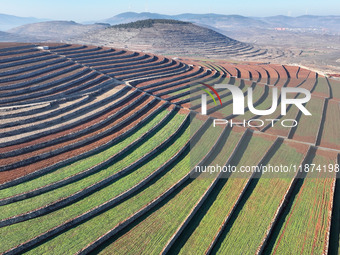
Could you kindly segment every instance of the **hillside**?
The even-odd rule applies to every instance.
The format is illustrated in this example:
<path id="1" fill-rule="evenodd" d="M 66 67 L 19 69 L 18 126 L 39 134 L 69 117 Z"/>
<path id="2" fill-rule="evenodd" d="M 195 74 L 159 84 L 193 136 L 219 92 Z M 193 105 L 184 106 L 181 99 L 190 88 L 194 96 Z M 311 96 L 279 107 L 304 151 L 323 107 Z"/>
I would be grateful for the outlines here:
<path id="1" fill-rule="evenodd" d="M 40 40 L 29 35 L 19 35 L 17 34 L 0 31 L 0 42 L 36 42 Z"/>
<path id="2" fill-rule="evenodd" d="M 49 21 L 47 22 L 42 22 L 30 24 L 23 25 L 15 28 L 10 29 L 9 32 L 19 35 L 25 35 L 32 36 L 38 38 L 43 41 L 45 40 L 54 41 L 66 40 L 83 34 L 89 32 L 97 30 L 103 29 L 109 26 L 108 24 L 104 24 L 100 23 L 101 24 L 86 25 L 80 24 L 73 21 Z"/>
<path id="3" fill-rule="evenodd" d="M 197 14 L 187 13 L 176 15 L 167 15 L 155 13 L 145 12 L 138 13 L 134 12 L 125 12 L 106 19 L 103 19 L 102 22 L 110 23 L 112 25 L 137 21 L 147 19 L 169 19 L 178 20 L 207 25 L 219 29 L 223 29 L 235 31 L 240 30 L 249 30 L 249 28 L 264 29 L 272 29 L 278 27 L 283 27 L 295 29 L 308 29 L 313 28 L 318 30 L 315 32 L 323 33 L 327 32 L 340 34 L 340 16 L 320 16 L 306 15 L 295 17 L 280 15 L 268 17 L 248 17 L 240 15 L 209 14 Z"/>
<path id="4" fill-rule="evenodd" d="M 0 12 L 0 30 L 5 31 L 15 27 L 20 26 L 26 24 L 39 22 L 46 21 L 46 19 L 40 19 L 32 17 L 20 17 L 12 15 L 5 14 L 1 14 Z"/>
<path id="5" fill-rule="evenodd" d="M 148 20 L 138 21 L 125 24 L 116 25 L 81 36 L 77 41 L 81 43 L 99 45 L 105 45 L 132 49 L 137 50 L 143 50 L 155 53 L 178 55 L 186 55 L 216 58 L 225 58 L 236 57 L 240 59 L 245 58 L 249 58 L 262 56 L 269 58 L 273 56 L 264 49 L 260 49 L 252 45 L 240 42 L 219 33 L 213 30 L 190 23 L 173 20 L 159 19 L 150 19 Z"/>
<path id="6" fill-rule="evenodd" d="M 27 36 L 38 38 L 38 41 L 60 41 L 72 43 L 81 43 L 99 45 L 110 45 L 116 47 L 127 47 L 134 50 L 145 50 L 156 53 L 165 54 L 180 54 L 210 58 L 233 58 L 237 60 L 268 61 L 280 64 L 298 64 L 326 73 L 340 73 L 339 61 L 340 55 L 339 45 L 340 23 L 340 16 L 317 16 L 307 15 L 296 17 L 292 17 L 281 15 L 269 17 L 247 17 L 239 15 L 207 14 L 197 14 L 187 13 L 176 15 L 168 15 L 146 12 L 139 13 L 131 12 L 125 12 L 109 18 L 98 21 L 99 23 L 84 25 L 68 21 L 63 21 L 32 24 L 11 30 L 18 36 L 11 35 L 1 38 L 1 41 L 14 41 L 29 42 L 37 40 L 26 39 Z M 182 43 L 173 43 L 174 39 L 181 41 L 185 36 L 169 38 L 168 32 L 177 31 L 174 27 L 164 28 L 167 32 L 153 31 L 144 31 L 146 35 L 139 31 L 118 31 L 110 30 L 110 33 L 102 31 L 98 34 L 99 40 L 97 40 L 95 31 L 99 31 L 111 25 L 124 24 L 147 19 L 175 20 L 193 23 L 200 26 L 241 42 L 245 42 L 247 46 L 239 46 L 244 44 L 239 44 L 231 46 L 237 51 L 224 50 L 229 42 L 221 44 L 219 40 L 216 47 L 208 39 L 208 44 L 204 44 L 208 36 L 199 36 L 199 43 L 194 39 L 190 41 L 190 45 L 195 45 L 196 49 Z M 149 36 L 155 37 L 157 48 L 152 48 L 149 40 L 144 39 Z M 120 37 L 120 32 L 124 33 L 123 38 Z M 133 39 L 135 35 L 140 41 Z M 187 29 L 182 32 L 190 33 Z M 148 27 L 152 30 L 156 27 Z M 170 48 L 164 48 L 165 44 Z M 167 40 L 170 42 L 161 42 Z M 16 24 L 13 20 L 12 24 Z"/>
<path id="7" fill-rule="evenodd" d="M 298 66 L 246 62 L 208 61 L 169 57 L 114 48 L 52 43 L 38 44 L 49 47 L 39 51 L 36 44 L 0 43 L 0 50 L 0 213 L 0 254 L 113 254 L 201 254 L 337 254 L 339 249 L 340 185 L 339 171 L 340 133 L 340 82 Z M 222 102 L 217 104 L 214 97 L 208 100 L 208 115 L 200 114 L 202 90 L 217 83 L 232 85 L 246 96 L 249 91 L 253 91 L 253 104 L 258 109 L 269 109 L 273 103 L 269 93 L 274 88 L 304 88 L 312 94 L 305 107 L 312 112 L 312 116 L 302 115 L 296 106 L 287 107 L 287 115 L 281 115 L 282 100 L 270 116 L 256 115 L 244 104 L 244 115 L 233 115 L 231 94 L 223 89 L 216 88 Z M 261 170 L 240 172 L 197 172 L 195 168 L 208 165 Z M 215 125 L 213 121 L 220 117 L 239 122 L 244 118 L 256 124 L 262 121 L 265 126 Z M 265 172 L 271 167 L 292 168 L 302 166 L 301 171 Z M 290 119 L 298 122 L 298 126 L 281 126 L 282 121 Z M 273 126 L 265 118 L 279 120 Z"/>
<path id="8" fill-rule="evenodd" d="M 144 12 L 140 13 L 130 12 L 125 12 L 114 16 L 113 17 L 102 20 L 102 22 L 110 23 L 112 25 L 120 24 L 125 23 L 135 22 L 136 21 L 150 19 L 174 19 L 172 16 L 168 15 L 160 14 L 156 13 Z"/>

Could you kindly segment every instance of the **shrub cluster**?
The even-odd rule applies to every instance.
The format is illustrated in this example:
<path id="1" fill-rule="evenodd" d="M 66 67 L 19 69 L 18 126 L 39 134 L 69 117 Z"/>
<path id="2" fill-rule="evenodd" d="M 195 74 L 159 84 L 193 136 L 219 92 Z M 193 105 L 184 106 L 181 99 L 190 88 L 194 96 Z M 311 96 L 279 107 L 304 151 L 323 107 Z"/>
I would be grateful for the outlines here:
<path id="1" fill-rule="evenodd" d="M 110 27 L 115 28 L 136 28 L 134 29 L 143 28 L 147 28 L 151 27 L 155 24 L 190 24 L 189 22 L 185 22 L 176 20 L 166 19 L 148 19 L 144 20 L 141 20 L 139 21 L 122 24 L 114 25 Z"/>

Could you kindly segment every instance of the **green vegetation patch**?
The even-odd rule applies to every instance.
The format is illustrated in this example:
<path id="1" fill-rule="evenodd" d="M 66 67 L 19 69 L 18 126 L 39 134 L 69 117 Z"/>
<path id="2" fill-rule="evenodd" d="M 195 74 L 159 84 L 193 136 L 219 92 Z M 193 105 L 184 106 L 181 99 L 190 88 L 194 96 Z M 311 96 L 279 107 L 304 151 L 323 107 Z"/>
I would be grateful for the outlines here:
<path id="1" fill-rule="evenodd" d="M 122 28 L 126 29 L 131 28 L 137 29 L 144 28 L 149 28 L 154 26 L 154 24 L 192 24 L 189 22 L 185 22 L 176 20 L 166 19 L 148 19 L 144 20 L 141 20 L 139 21 L 122 24 L 115 25 L 110 27 L 111 28 Z"/>

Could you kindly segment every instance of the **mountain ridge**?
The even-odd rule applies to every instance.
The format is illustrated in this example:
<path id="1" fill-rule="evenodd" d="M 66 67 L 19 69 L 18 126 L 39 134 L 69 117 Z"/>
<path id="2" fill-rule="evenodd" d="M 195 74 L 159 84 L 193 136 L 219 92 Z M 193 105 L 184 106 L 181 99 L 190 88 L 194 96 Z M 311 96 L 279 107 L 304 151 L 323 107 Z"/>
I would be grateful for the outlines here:
<path id="1" fill-rule="evenodd" d="M 259 48 L 251 44 L 241 42 L 206 27 L 200 26 L 196 24 L 174 20 L 156 20 L 151 19 L 147 20 L 137 21 L 119 25 L 114 25 L 102 30 L 98 30 L 75 39 L 76 43 L 99 45 L 112 46 L 134 50 L 139 50 L 148 52 L 174 55 L 199 56 L 211 58 L 250 57 L 258 56 L 271 57 L 267 50 Z"/>
<path id="2" fill-rule="evenodd" d="M 41 22 L 48 21 L 48 19 L 41 19 L 33 17 L 22 17 L 8 14 L 0 13 L 0 30 L 2 31 L 6 31 L 12 28 L 23 25 L 31 23 Z"/>
<path id="3" fill-rule="evenodd" d="M 101 20 L 101 22 L 106 22 L 112 25 L 123 23 L 127 23 L 139 20 L 156 18 L 167 19 L 171 19 L 191 22 L 199 24 L 203 24 L 217 28 L 229 28 L 232 30 L 236 30 L 241 27 L 244 28 L 248 27 L 250 28 L 273 29 L 277 27 L 298 28 L 310 28 L 327 29 L 331 32 L 340 34 L 340 16 L 334 15 L 325 16 L 315 15 L 302 15 L 294 17 L 282 15 L 278 15 L 265 17 L 250 17 L 233 14 L 229 15 L 212 13 L 202 14 L 185 13 L 176 15 L 170 15 L 147 12 L 136 13 L 138 12 L 124 12 L 106 19 Z"/>

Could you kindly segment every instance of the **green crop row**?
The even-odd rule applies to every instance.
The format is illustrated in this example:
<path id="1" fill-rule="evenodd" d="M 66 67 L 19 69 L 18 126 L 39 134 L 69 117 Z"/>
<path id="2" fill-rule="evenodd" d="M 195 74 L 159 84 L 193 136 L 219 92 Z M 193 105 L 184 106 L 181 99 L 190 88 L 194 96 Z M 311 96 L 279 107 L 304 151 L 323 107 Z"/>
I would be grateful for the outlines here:
<path id="1" fill-rule="evenodd" d="M 241 193 L 251 174 L 246 172 L 242 177 L 225 179 L 220 180 L 215 189 L 208 198 L 206 203 L 211 205 L 202 205 L 203 209 L 198 213 L 197 217 L 189 227 L 188 233 L 185 233 L 180 243 L 179 247 L 183 246 L 178 253 L 183 254 L 204 254 L 213 240 L 223 222 L 230 213 L 239 196 Z M 272 142 L 263 137 L 253 136 L 248 140 L 246 139 L 239 148 L 237 153 L 230 163 L 239 169 L 242 166 L 252 166 L 259 163 L 260 159 L 269 148 Z M 225 146 L 230 146 L 227 142 Z"/>
<path id="2" fill-rule="evenodd" d="M 255 107 L 255 109 L 260 110 L 265 110 L 271 107 L 272 103 L 272 90 L 269 90 L 269 94 L 265 99 L 265 100 Z M 236 117 L 236 120 L 240 119 L 244 120 L 242 119 L 248 120 L 255 116 L 254 115 L 254 114 L 248 110 L 249 111 L 246 111 L 244 115 Z M 255 89 L 253 98 L 253 103 L 257 103 L 255 102 L 262 96 L 261 92 Z M 264 94 L 264 89 L 262 86 L 263 92 Z M 255 92 L 257 93 L 255 96 Z M 258 85 L 257 87 L 259 87 Z"/>
<path id="3" fill-rule="evenodd" d="M 281 175 L 282 178 L 272 178 L 270 174 L 265 174 L 257 181 L 255 180 L 250 184 L 246 201 L 241 202 L 242 208 L 238 209 L 236 219 L 233 219 L 229 225 L 225 230 L 223 237 L 217 244 L 215 247 L 218 253 L 223 254 L 256 254 L 255 253 L 267 231 L 274 216 L 285 194 L 289 188 L 294 174 L 290 173 L 291 174 Z M 278 166 L 281 164 L 299 164 L 303 158 L 302 154 L 285 144 L 282 144 L 267 163 L 273 166 Z"/>
<path id="4" fill-rule="evenodd" d="M 329 88 L 328 83 L 325 77 L 321 77 L 320 75 L 317 79 L 317 84 L 313 92 L 316 93 L 323 95 L 326 97 L 329 97 Z"/>
<path id="5" fill-rule="evenodd" d="M 138 254 L 142 253 L 149 254 L 155 254 L 160 252 L 177 228 L 187 216 L 191 210 L 207 189 L 212 182 L 214 178 L 199 178 L 191 180 L 191 182 L 165 204 L 151 214 L 145 219 L 130 230 L 128 234 L 120 237 L 98 254 L 109 254 L 113 249 L 119 254 Z M 212 165 L 217 164 L 223 165 L 225 163 L 241 136 L 239 133 L 232 132 L 228 134 L 226 142 L 219 152 L 217 156 L 211 163 Z M 204 140 L 212 139 L 212 134 L 207 136 Z M 123 243 L 129 243 L 129 247 L 124 247 Z M 181 207 L 181 211 L 177 209 Z"/>
<path id="6" fill-rule="evenodd" d="M 0 198 L 4 198 L 39 188 L 54 182 L 56 182 L 71 176 L 89 168 L 107 159 L 111 156 L 120 151 L 149 130 L 163 119 L 170 112 L 167 110 L 163 110 L 158 114 L 153 117 L 149 122 L 145 124 L 139 129 L 133 132 L 133 133 L 123 140 L 103 151 L 92 156 L 83 159 L 64 167 L 57 169 L 52 172 L 31 180 L 6 189 L 0 190 Z"/>
<path id="7" fill-rule="evenodd" d="M 177 151 L 181 149 L 188 140 L 191 134 L 188 127 L 185 132 L 180 135 L 173 140 L 173 144 L 165 149 L 150 160 L 128 175 L 123 177 L 81 200 L 61 209 L 52 212 L 46 215 L 23 222 L 8 226 L 0 229 L 0 234 L 5 237 L 5 245 L 1 248 L 0 252 L 9 248 L 17 245 L 46 231 L 66 221 L 102 204 L 124 192 L 133 186 L 137 184 L 143 179 L 161 166 L 165 162 L 174 155 Z M 116 216 L 121 214 L 127 216 L 131 213 L 131 209 L 124 209 L 122 212 L 119 208 L 123 205 L 118 205 L 118 211 L 115 211 L 115 216 L 121 220 L 125 219 Z M 143 201 L 147 204 L 150 195 L 159 194 L 153 190 Z M 28 230 L 20 235 L 16 235 L 23 228 Z M 175 178 L 177 177 L 170 174 L 170 178 Z M 136 208 L 133 204 L 132 208 L 138 209 L 140 207 Z M 107 222 L 104 219 L 102 223 Z M 137 194 L 136 198 L 140 196 Z M 141 192 L 145 192 L 143 189 Z M 135 199 L 135 197 L 130 199 Z"/>
<path id="8" fill-rule="evenodd" d="M 332 90 L 333 98 L 338 99 L 340 99 L 340 81 L 338 80 L 332 79 L 328 79 L 328 80 L 330 84 L 330 86 Z"/>
<path id="9" fill-rule="evenodd" d="M 334 179 L 332 178 L 326 178 L 316 176 L 308 178 L 313 173 L 308 173 L 295 199 L 291 205 L 291 209 L 284 219 L 282 219 L 279 225 L 282 226 L 275 242 L 271 250 L 271 254 L 324 254 L 324 250 L 327 239 L 326 235 L 329 227 L 328 219 L 332 201 L 332 190 Z M 311 163 L 324 165 L 335 164 L 337 160 L 318 155 L 316 155 Z"/>
<path id="10" fill-rule="evenodd" d="M 336 146 L 339 150 L 340 148 L 340 127 L 339 129 L 340 123 L 340 109 L 339 102 L 329 101 L 328 104 L 326 116 L 324 125 L 324 129 L 322 135 L 321 143 L 325 146 L 330 146 L 334 147 Z"/>
<path id="11" fill-rule="evenodd" d="M 67 252 L 73 253 L 87 245 L 90 242 L 102 235 L 122 221 L 142 208 L 167 190 L 179 180 L 189 173 L 190 167 L 190 158 L 188 154 L 186 157 L 177 162 L 166 171 L 166 173 L 155 180 L 148 186 L 137 194 L 111 209 L 106 211 L 82 224 L 65 232 L 44 244 L 30 251 L 31 254 L 42 254 L 50 249 L 50 247 L 55 247 L 57 255 Z M 216 132 L 211 132 L 211 139 L 204 139 L 203 143 L 206 149 L 209 150 L 215 141 L 218 134 Z M 157 157 L 153 161 L 157 162 Z M 121 183 L 125 183 L 123 179 Z M 98 193 L 96 197 L 100 197 Z M 145 171 L 146 168 L 140 171 Z M 187 136 L 190 133 L 186 133 Z M 195 159 L 198 161 L 201 159 Z"/>
<path id="12" fill-rule="evenodd" d="M 256 86 L 254 90 L 253 91 L 253 101 L 254 103 L 258 101 L 264 93 L 264 87 L 262 86 Z M 228 116 L 232 114 L 233 114 L 233 108 L 231 104 L 227 105 L 218 110 L 218 114 L 219 113 L 223 114 L 223 116 Z M 242 89 L 243 93 L 244 93 L 247 91 L 248 87 L 246 86 Z M 232 97 L 231 95 L 224 100 L 227 101 L 233 98 Z M 247 105 L 245 102 L 245 107 L 247 107 Z M 243 119 L 243 115 L 239 117 L 242 117 Z M 247 113 L 249 111 L 248 109 Z"/>
<path id="13" fill-rule="evenodd" d="M 305 142 L 315 143 L 317 134 L 318 134 L 320 127 L 322 117 L 322 113 L 324 105 L 324 99 L 313 97 L 312 98 L 305 106 L 307 109 L 312 115 L 310 116 L 302 114 L 300 119 L 295 133 L 293 139 L 300 140 L 304 141 Z"/>
<path id="14" fill-rule="evenodd" d="M 2 219 L 14 216 L 43 206 L 65 197 L 66 197 L 100 181 L 123 169 L 151 151 L 156 147 L 166 140 L 168 136 L 174 132 L 181 124 L 186 116 L 181 114 L 176 114 L 173 119 L 148 139 L 143 140 L 142 144 L 130 151 L 125 155 L 109 166 L 97 172 L 82 179 L 64 186 L 42 194 L 37 196 L 13 203 L 2 206 L 1 215 Z"/>

